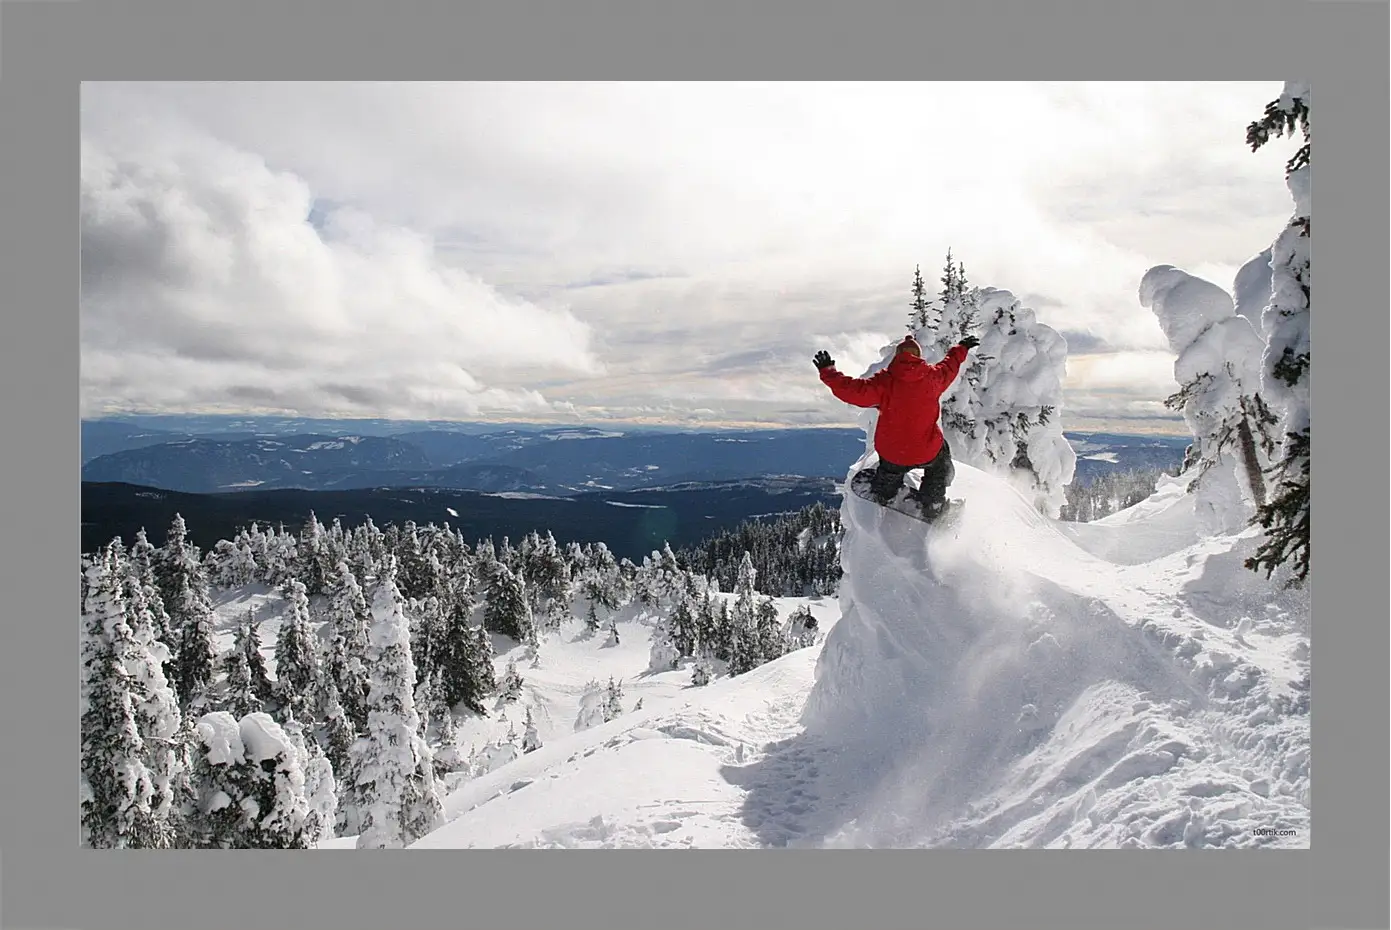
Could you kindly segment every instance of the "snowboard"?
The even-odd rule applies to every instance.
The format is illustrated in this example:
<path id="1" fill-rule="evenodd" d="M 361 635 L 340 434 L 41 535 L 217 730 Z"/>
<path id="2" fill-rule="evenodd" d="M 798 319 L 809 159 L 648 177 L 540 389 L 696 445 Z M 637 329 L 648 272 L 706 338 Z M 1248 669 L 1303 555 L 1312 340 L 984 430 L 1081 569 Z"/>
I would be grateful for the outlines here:
<path id="1" fill-rule="evenodd" d="M 909 496 L 909 488 L 906 482 L 895 497 L 886 504 L 880 502 L 871 492 L 871 481 L 876 471 L 872 467 L 857 472 L 852 479 L 850 485 L 851 491 L 858 497 L 876 505 L 900 513 L 918 520 L 929 526 L 953 526 L 960 517 L 965 500 L 948 498 L 944 509 L 935 517 L 931 518 L 924 514 L 922 507 L 916 500 Z"/>

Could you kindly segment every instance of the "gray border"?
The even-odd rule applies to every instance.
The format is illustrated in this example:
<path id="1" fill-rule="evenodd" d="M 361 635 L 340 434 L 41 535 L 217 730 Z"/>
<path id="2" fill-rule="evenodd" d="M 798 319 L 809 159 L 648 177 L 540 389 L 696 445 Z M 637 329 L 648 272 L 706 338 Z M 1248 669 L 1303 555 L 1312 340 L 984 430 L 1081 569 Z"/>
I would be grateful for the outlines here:
<path id="1" fill-rule="evenodd" d="M 75 261 L 78 79 L 367 77 L 414 78 L 980 78 L 1310 78 L 1319 89 L 1320 329 L 1339 362 L 1319 367 L 1320 390 L 1332 397 L 1359 397 L 1358 373 L 1384 371 L 1384 227 L 1387 4 L 1258 2 L 1203 4 L 1186 13 L 1172 4 L 1014 2 L 875 16 L 862 4 L 821 11 L 788 3 L 716 18 L 709 4 L 689 4 L 677 15 L 632 8 L 620 17 L 554 4 L 441 7 L 427 14 L 328 2 L 164 6 L 87 2 L 6 3 L 0 39 L 4 203 L 5 361 L 0 374 L 8 437 L 29 454 L 7 454 L 4 556 L 0 562 L 8 616 L 0 628 L 0 680 L 5 686 L 3 775 L 4 927 L 274 928 L 319 923 L 337 928 L 486 927 L 993 927 L 1387 927 L 1386 895 L 1385 591 L 1379 583 L 1383 555 L 1384 435 L 1376 424 L 1374 449 L 1359 419 L 1321 420 L 1319 614 L 1333 623 L 1319 643 L 1317 834 L 1310 852 L 1195 854 L 764 853 L 692 852 L 680 860 L 632 853 L 507 861 L 492 853 L 443 853 L 433 857 L 229 853 L 209 866 L 194 855 L 78 855 L 74 814 L 75 765 L 73 565 L 77 548 Z"/>

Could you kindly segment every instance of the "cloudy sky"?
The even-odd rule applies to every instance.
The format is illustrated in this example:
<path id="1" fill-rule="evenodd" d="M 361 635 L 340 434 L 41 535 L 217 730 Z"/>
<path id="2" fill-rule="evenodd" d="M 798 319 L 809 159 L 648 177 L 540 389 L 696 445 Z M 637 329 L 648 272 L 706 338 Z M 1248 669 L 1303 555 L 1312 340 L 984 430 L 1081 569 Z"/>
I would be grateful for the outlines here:
<path id="1" fill-rule="evenodd" d="M 1250 153 L 1243 134 L 1282 83 L 1214 84 L 84 84 L 81 115 L 82 399 L 84 416 L 123 412 L 252 412 L 431 419 L 758 424 L 847 424 L 847 411 L 819 384 L 809 358 L 823 347 L 856 374 L 904 331 L 915 264 L 935 291 L 947 248 L 963 261 L 971 283 L 1009 289 L 1069 340 L 1065 426 L 1152 429 L 1173 384 L 1173 357 L 1135 290 L 1147 267 L 1169 262 L 1230 289 L 1237 268 L 1273 241 L 1290 213 L 1280 144 Z"/>

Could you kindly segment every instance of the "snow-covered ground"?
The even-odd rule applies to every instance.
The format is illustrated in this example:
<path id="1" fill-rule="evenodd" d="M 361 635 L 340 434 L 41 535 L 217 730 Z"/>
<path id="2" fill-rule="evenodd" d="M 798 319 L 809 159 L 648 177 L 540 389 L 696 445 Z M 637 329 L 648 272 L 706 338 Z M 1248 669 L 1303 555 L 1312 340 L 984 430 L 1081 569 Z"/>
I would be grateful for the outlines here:
<path id="1" fill-rule="evenodd" d="M 1310 846 L 1309 630 L 1307 593 L 1285 592 L 1240 564 L 1256 543 L 1250 535 L 1202 539 L 1183 480 L 1173 479 L 1137 507 L 1092 524 L 1063 524 L 1043 517 L 1004 480 L 960 464 L 951 496 L 969 500 L 955 529 L 929 533 L 921 523 L 850 496 L 843 503 L 845 576 L 839 599 L 777 599 L 782 616 L 809 602 L 826 639 L 745 674 L 693 688 L 689 669 L 647 674 L 652 627 L 631 609 L 620 614 L 616 646 L 602 633 L 587 637 L 579 620 L 544 642 L 537 667 L 506 640 L 498 640 L 498 670 L 514 659 L 525 681 L 523 699 L 486 719 L 461 719 L 460 742 L 475 749 L 522 725 L 529 707 L 543 747 L 453 788 L 444 799 L 448 823 L 412 847 L 1023 847 Z M 611 678 L 623 684 L 623 716 L 576 732 L 585 684 Z M 228 624 L 256 601 L 278 611 L 276 594 L 243 591 L 217 608 Z M 269 654 L 278 622 L 272 616 L 261 630 Z M 351 848 L 352 837 L 324 844 Z"/>

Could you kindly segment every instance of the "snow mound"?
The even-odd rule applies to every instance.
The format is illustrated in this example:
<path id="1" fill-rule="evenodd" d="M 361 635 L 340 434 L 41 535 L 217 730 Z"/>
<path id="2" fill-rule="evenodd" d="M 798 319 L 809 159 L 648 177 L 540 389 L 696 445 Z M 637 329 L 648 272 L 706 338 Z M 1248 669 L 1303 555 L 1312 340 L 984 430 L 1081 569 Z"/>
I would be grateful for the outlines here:
<path id="1" fill-rule="evenodd" d="M 804 744 L 837 747 L 827 778 L 840 787 L 842 815 L 821 845 L 855 847 L 1308 845 L 1307 716 L 1301 716 L 1298 647 L 1287 625 L 1266 624 L 1259 644 L 1245 634 L 1266 619 L 1228 613 L 1261 601 L 1254 574 L 1236 600 L 1220 596 L 1239 568 L 1243 538 L 1198 538 L 1178 481 L 1170 483 L 1134 512 L 1095 529 L 1087 541 L 1098 551 L 1115 550 L 1132 565 L 1102 559 L 1037 510 L 1004 479 L 960 464 L 950 496 L 968 501 L 956 526 L 936 528 L 846 494 L 841 619 L 826 639 L 802 719 Z"/>

